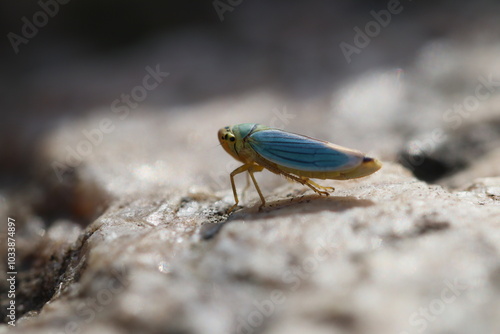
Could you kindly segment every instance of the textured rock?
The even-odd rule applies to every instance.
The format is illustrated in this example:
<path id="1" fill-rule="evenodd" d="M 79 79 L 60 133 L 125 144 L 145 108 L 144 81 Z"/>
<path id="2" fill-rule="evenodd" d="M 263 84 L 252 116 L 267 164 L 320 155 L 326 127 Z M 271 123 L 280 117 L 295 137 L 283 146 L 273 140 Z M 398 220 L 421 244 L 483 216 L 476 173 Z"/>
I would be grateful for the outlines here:
<path id="1" fill-rule="evenodd" d="M 22 287 L 48 302 L 39 312 L 31 312 L 18 322 L 18 329 L 24 333 L 49 333 L 61 331 L 88 333 L 142 332 L 247 333 L 253 332 L 280 333 L 380 332 L 393 333 L 426 331 L 431 332 L 494 332 L 499 329 L 500 264 L 498 258 L 500 247 L 498 180 L 494 178 L 478 181 L 465 190 L 451 192 L 441 187 L 416 180 L 408 170 L 387 161 L 382 170 L 367 178 L 349 181 L 323 181 L 338 188 L 329 198 L 321 198 L 301 186 L 287 182 L 267 172 L 257 175 L 270 206 L 258 213 L 259 200 L 252 187 L 247 191 L 242 208 L 228 217 L 223 213 L 233 202 L 228 175 L 233 166 L 229 157 L 216 145 L 215 134 L 221 119 L 232 118 L 223 111 L 216 117 L 199 109 L 181 115 L 144 114 L 140 121 L 130 120 L 108 136 L 76 170 L 77 176 L 67 182 L 89 194 L 81 198 L 108 198 L 109 204 L 104 213 L 85 229 L 63 220 L 38 237 L 39 243 L 22 246 L 43 262 L 27 271 L 47 284 L 42 292 L 26 283 L 37 284 L 32 278 L 20 276 Z M 60 158 L 59 135 L 57 131 L 47 138 L 43 166 Z M 69 132 L 78 134 L 84 128 L 100 122 L 98 117 L 84 124 L 75 124 Z M 190 138 L 185 125 L 196 121 L 202 124 Z M 263 105 L 254 110 L 269 110 L 276 101 L 258 99 Z M 218 105 L 209 105 L 210 110 L 220 109 Z M 243 190 L 243 176 L 237 189 Z"/>

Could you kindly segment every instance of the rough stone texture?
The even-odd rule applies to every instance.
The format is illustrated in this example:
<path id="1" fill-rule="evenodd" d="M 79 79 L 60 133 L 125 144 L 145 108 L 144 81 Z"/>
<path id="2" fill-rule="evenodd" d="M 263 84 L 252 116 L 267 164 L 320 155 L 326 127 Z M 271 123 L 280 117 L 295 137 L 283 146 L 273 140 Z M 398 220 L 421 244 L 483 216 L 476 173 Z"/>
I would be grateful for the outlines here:
<path id="1" fill-rule="evenodd" d="M 486 33 L 481 40 L 440 40 L 424 43 L 405 70 L 380 67 L 323 88 L 322 92 L 298 97 L 266 86 L 195 103 L 157 108 L 142 104 L 123 120 L 111 112 L 108 104 L 76 119 L 53 122 L 38 139 L 28 160 L 37 167 L 31 181 L 16 191 L 0 192 L 0 214 L 17 218 L 18 266 L 18 313 L 23 316 L 14 330 L 2 324 L 0 332 L 29 333 L 318 333 L 500 333 L 500 156 L 499 152 L 500 96 L 498 88 L 466 116 L 461 115 L 459 127 L 442 115 L 474 92 L 480 77 L 500 78 L 500 45 Z M 242 208 L 227 217 L 224 211 L 234 203 L 228 175 L 238 164 L 219 147 L 215 134 L 220 127 L 248 121 L 272 125 L 362 150 L 384 161 L 381 171 L 360 180 L 320 182 L 337 189 L 329 198 L 319 197 L 306 188 L 265 172 L 256 175 L 270 206 L 259 212 L 259 199 L 252 186 L 241 199 Z M 86 140 L 82 132 L 97 129 L 104 118 L 109 118 L 114 126 L 82 161 L 64 169 L 60 181 L 52 167 L 54 162 L 67 163 L 67 147 L 76 148 Z M 185 69 L 181 59 L 201 50 L 225 50 L 223 45 L 197 42 L 194 52 L 173 56 L 171 70 Z M 156 53 L 166 57 L 193 39 L 183 35 Z M 254 73 L 255 78 L 269 74 L 270 64 L 255 63 L 255 73 L 247 68 L 239 74 Z M 180 91 L 187 85 L 174 73 L 166 81 Z M 5 309 L 5 267 L 0 268 L 2 313 Z M 213 74 L 200 74 L 200 87 L 211 87 Z M 423 179 L 439 174 L 434 185 L 415 178 L 411 171 Z M 237 177 L 240 195 L 245 185 L 244 176 Z M 437 129 L 443 133 L 437 140 L 432 133 Z M 401 27 L 395 22 L 389 33 Z M 282 43 L 294 46 L 292 38 Z M 89 82 L 99 81 L 89 73 Z"/>
<path id="2" fill-rule="evenodd" d="M 223 120 L 237 118 L 215 103 L 177 116 L 153 114 L 121 123 L 72 174 L 65 174 L 70 189 L 80 189 L 81 199 L 108 198 L 109 204 L 103 214 L 86 228 L 62 219 L 36 238 L 37 243 L 19 246 L 37 260 L 22 278 L 21 288 L 47 302 L 39 312 L 31 312 L 19 321 L 18 329 L 24 333 L 51 333 L 63 330 L 85 333 L 149 332 L 210 333 L 250 332 L 283 333 L 310 333 L 417 332 L 426 327 L 426 332 L 495 333 L 500 327 L 500 281 L 499 178 L 478 179 L 466 190 L 450 192 L 444 188 L 419 181 L 399 165 L 387 161 L 381 171 L 367 178 L 345 182 L 323 181 L 338 188 L 329 198 L 320 198 L 299 185 L 291 184 L 270 173 L 261 173 L 258 177 L 269 202 L 269 207 L 258 213 L 259 200 L 251 187 L 242 203 L 245 207 L 228 217 L 223 212 L 234 201 L 229 186 L 230 159 L 216 144 L 215 131 Z M 61 133 L 56 131 L 45 139 L 44 166 L 60 158 Z M 269 110 L 283 102 L 256 97 L 251 109 Z M 65 132 L 77 134 L 101 120 L 97 118 L 75 125 Z M 191 132 L 187 124 L 204 124 Z M 48 176 L 57 185 L 55 174 L 48 172 Z M 255 117 L 265 119 L 265 111 Z M 35 218 L 26 217 L 28 225 Z"/>

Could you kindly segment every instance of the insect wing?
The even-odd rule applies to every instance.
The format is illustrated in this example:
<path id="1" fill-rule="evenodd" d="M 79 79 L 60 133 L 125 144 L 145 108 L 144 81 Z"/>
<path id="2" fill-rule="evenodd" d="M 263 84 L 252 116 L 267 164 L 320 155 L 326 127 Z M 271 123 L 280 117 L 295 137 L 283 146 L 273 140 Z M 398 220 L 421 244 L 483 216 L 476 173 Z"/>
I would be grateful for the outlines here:
<path id="1" fill-rule="evenodd" d="M 316 172 L 323 172 L 349 169 L 357 166 L 362 162 L 363 156 L 360 152 L 351 150 L 323 141 L 312 138 L 275 129 L 269 129 L 255 132 L 248 137 L 248 143 L 257 153 L 265 159 L 279 165 L 298 170 Z"/>

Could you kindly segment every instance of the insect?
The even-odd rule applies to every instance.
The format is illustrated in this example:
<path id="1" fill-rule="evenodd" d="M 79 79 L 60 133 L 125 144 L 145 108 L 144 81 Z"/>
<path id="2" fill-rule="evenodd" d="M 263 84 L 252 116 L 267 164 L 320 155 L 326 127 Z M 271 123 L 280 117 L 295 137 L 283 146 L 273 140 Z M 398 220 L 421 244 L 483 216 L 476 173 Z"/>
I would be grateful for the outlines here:
<path id="1" fill-rule="evenodd" d="M 381 163 L 377 160 L 366 156 L 361 152 L 343 147 L 321 140 L 302 135 L 296 134 L 254 123 L 245 123 L 221 128 L 218 132 L 218 138 L 225 151 L 243 164 L 230 173 L 230 177 L 235 203 L 227 212 L 231 212 L 239 204 L 234 178 L 238 174 L 248 171 L 262 202 L 260 209 L 265 206 L 266 202 L 253 173 L 262 171 L 264 168 L 274 173 L 279 174 L 308 187 L 318 194 L 326 196 L 335 189 L 331 187 L 324 187 L 314 182 L 309 178 L 344 180 L 362 177 L 372 174 L 381 168 Z"/>

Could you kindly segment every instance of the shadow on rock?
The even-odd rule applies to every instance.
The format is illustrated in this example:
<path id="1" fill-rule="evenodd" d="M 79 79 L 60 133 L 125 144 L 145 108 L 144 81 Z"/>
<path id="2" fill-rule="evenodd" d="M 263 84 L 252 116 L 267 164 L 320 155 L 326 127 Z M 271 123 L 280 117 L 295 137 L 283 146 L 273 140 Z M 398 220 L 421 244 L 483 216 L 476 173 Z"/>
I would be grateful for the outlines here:
<path id="1" fill-rule="evenodd" d="M 326 210 L 335 212 L 339 212 L 358 207 L 366 207 L 374 205 L 373 201 L 365 199 L 360 199 L 350 196 L 343 197 L 341 196 L 333 196 L 325 197 L 313 194 L 289 198 L 266 203 L 266 206 L 259 210 L 260 202 L 251 207 L 246 207 L 236 211 L 226 217 L 228 218 L 215 223 L 207 224 L 200 231 L 202 238 L 207 240 L 213 238 L 221 229 L 224 225 L 234 220 L 239 220 L 243 219 L 247 221 L 278 217 L 287 217 L 285 216 L 313 213 Z"/>

